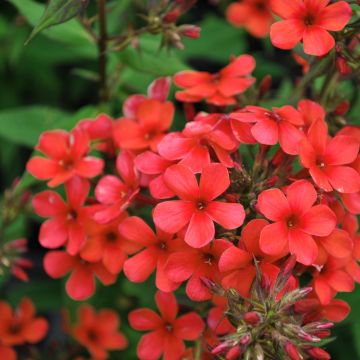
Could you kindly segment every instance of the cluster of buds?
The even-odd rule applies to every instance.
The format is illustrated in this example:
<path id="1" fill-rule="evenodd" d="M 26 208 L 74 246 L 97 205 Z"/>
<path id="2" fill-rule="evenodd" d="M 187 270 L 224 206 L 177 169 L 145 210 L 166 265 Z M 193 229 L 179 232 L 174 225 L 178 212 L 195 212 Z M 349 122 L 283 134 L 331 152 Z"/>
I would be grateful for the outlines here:
<path id="1" fill-rule="evenodd" d="M 334 325 L 330 322 L 317 321 L 311 322 L 306 321 L 306 313 L 300 312 L 296 304 L 313 290 L 309 287 L 301 288 L 294 286 L 297 280 L 291 275 L 296 261 L 291 256 L 274 282 L 270 281 L 257 266 L 257 274 L 249 297 L 245 298 L 233 289 L 224 291 L 217 287 L 215 291 L 227 297 L 227 318 L 234 327 L 235 331 L 222 337 L 219 344 L 212 349 L 211 353 L 221 359 L 233 360 L 238 359 L 277 359 L 281 358 L 294 360 L 309 359 L 331 359 L 326 351 L 319 348 L 323 341 L 330 333 L 328 329 Z"/>
<path id="2" fill-rule="evenodd" d="M 197 0 L 182 0 L 170 1 L 166 0 L 160 2 L 160 4 L 149 9 L 149 14 L 145 19 L 148 23 L 147 27 L 149 32 L 155 34 L 162 34 L 163 37 L 162 42 L 162 46 L 168 47 L 175 46 L 176 48 L 183 49 L 182 37 L 185 37 L 195 39 L 199 38 L 200 34 L 200 28 L 197 26 L 189 24 L 177 25 L 176 23 L 180 16 L 181 16 L 194 6 Z"/>
<path id="3" fill-rule="evenodd" d="M 10 273 L 19 279 L 23 281 L 28 281 L 28 276 L 26 270 L 32 267 L 32 263 L 30 260 L 23 258 L 23 254 L 27 252 L 27 239 L 18 239 L 7 243 L 0 248 L 0 276 L 10 271 Z"/>

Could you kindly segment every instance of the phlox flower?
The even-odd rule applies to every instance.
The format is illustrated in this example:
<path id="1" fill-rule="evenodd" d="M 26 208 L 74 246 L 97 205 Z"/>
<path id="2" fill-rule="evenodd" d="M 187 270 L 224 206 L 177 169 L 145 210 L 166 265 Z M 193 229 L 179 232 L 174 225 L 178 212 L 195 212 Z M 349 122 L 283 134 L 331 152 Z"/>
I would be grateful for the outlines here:
<path id="1" fill-rule="evenodd" d="M 91 305 L 83 304 L 78 308 L 77 315 L 77 323 L 72 330 L 73 337 L 82 345 L 88 349 L 94 360 L 104 360 L 108 358 L 108 350 L 121 350 L 127 347 L 128 341 L 122 333 L 118 331 L 120 321 L 116 312 L 109 309 L 100 309 L 97 313 Z"/>
<path id="2" fill-rule="evenodd" d="M 15 311 L 13 311 L 9 305 L 4 301 L 0 301 L 0 312 L 1 316 L 0 327 L 0 354 L 3 355 L 8 353 L 10 357 L 2 357 L 3 360 L 14 359 L 11 349 L 7 348 L 8 346 L 21 345 L 28 343 L 34 344 L 42 340 L 45 336 L 48 330 L 48 323 L 45 318 L 36 316 L 35 313 L 35 308 L 32 302 L 29 298 L 23 298 Z"/>
<path id="3" fill-rule="evenodd" d="M 199 102 L 204 99 L 210 104 L 219 106 L 234 105 L 236 104 L 235 96 L 245 91 L 255 82 L 255 78 L 249 76 L 255 67 L 255 59 L 249 55 L 241 55 L 233 60 L 225 67 L 215 74 L 211 74 L 207 72 L 192 71 L 188 70 L 177 73 L 174 77 L 174 83 L 178 86 L 185 89 L 176 93 L 176 99 L 185 102 Z"/>
<path id="4" fill-rule="evenodd" d="M 171 253 L 182 249 L 186 246 L 181 239 L 175 237 L 171 234 L 163 232 L 160 228 L 156 228 L 156 235 L 151 228 L 139 217 L 134 216 L 126 219 L 120 224 L 119 229 L 121 236 L 142 250 L 124 262 L 124 272 L 127 278 L 133 282 L 144 282 L 156 268 L 156 287 L 160 290 L 167 292 L 175 290 L 180 285 L 176 282 L 169 280 L 164 270 L 165 264 Z"/>
<path id="5" fill-rule="evenodd" d="M 121 178 L 114 175 L 104 175 L 99 181 L 95 189 L 95 197 L 103 207 L 94 216 L 95 221 L 102 223 L 106 223 L 118 217 L 130 204 L 139 191 L 139 180 L 137 172 L 134 165 L 134 155 L 127 151 L 123 151 L 118 156 L 116 160 L 116 169 Z"/>
<path id="6" fill-rule="evenodd" d="M 184 340 L 188 341 L 192 341 L 199 338 L 204 328 L 204 323 L 200 316 L 194 312 L 188 313 L 177 318 L 178 311 L 178 307 L 175 296 L 171 293 L 166 293 L 158 291 L 155 296 L 155 300 L 161 315 L 150 309 L 143 308 L 132 311 L 129 315 L 129 321 L 131 326 L 135 329 L 141 331 L 151 331 L 142 336 L 137 348 L 137 355 L 140 360 L 158 360 L 162 355 L 165 360 L 176 360 L 180 358 L 185 351 L 185 347 Z"/>
<path id="7" fill-rule="evenodd" d="M 270 30 L 270 26 L 273 21 L 273 18 L 270 7 L 270 0 L 240 0 L 230 4 L 226 11 L 226 17 L 229 22 L 233 25 L 237 27 L 244 27 L 248 32 L 254 36 L 259 37 L 264 37 L 268 34 Z"/>
<path id="8" fill-rule="evenodd" d="M 71 272 L 70 276 L 66 282 L 66 293 L 73 299 L 79 301 L 84 300 L 92 296 L 95 291 L 95 276 L 105 285 L 109 285 L 115 282 L 117 276 L 107 271 L 102 262 L 88 262 L 78 256 L 72 256 L 64 251 L 49 251 L 44 258 L 44 269 L 49 276 L 55 279 L 60 278 Z"/>
<path id="9" fill-rule="evenodd" d="M 36 213 L 43 217 L 50 217 L 41 226 L 39 236 L 39 241 L 42 246 L 46 248 L 54 249 L 66 244 L 66 248 L 70 255 L 74 255 L 79 252 L 86 239 L 86 234 L 84 226 L 86 222 L 90 217 L 93 212 L 93 208 L 84 206 L 90 189 L 90 185 L 88 181 L 79 177 L 74 177 L 65 183 L 65 190 L 67 198 L 66 204 L 59 194 L 53 191 L 46 190 L 35 195 L 32 202 L 33 207 Z"/>
<path id="10" fill-rule="evenodd" d="M 156 225 L 164 231 L 171 233 L 175 233 L 186 227 L 184 241 L 192 247 L 198 248 L 206 245 L 215 237 L 215 232 L 214 221 L 226 229 L 235 229 L 243 224 L 245 213 L 242 205 L 238 203 L 228 203 L 214 200 L 218 197 L 229 187 L 230 183 L 228 171 L 222 164 L 212 164 L 205 166 L 201 175 L 199 184 L 191 170 L 183 165 L 178 164 L 170 167 L 166 170 L 164 178 L 166 184 L 181 200 L 177 200 L 165 201 L 155 206 L 153 213 L 153 218 Z"/>
<path id="11" fill-rule="evenodd" d="M 287 248 L 291 254 L 296 256 L 297 261 L 305 265 L 312 265 L 318 256 L 318 247 L 312 235 L 321 236 L 327 236 L 333 231 L 336 225 L 336 217 L 329 207 L 322 205 L 314 205 L 317 199 L 317 194 L 312 184 L 305 180 L 299 180 L 290 185 L 286 190 L 286 195 L 279 189 L 275 188 L 263 191 L 259 196 L 257 206 L 258 210 L 274 223 L 264 227 L 260 235 L 260 246 L 261 250 L 270 255 L 275 255 L 282 252 Z"/>
<path id="12" fill-rule="evenodd" d="M 42 133 L 37 144 L 36 149 L 46 155 L 46 157 L 35 156 L 29 160 L 26 167 L 29 172 L 35 177 L 41 180 L 48 180 L 48 186 L 53 187 L 60 185 L 70 179 L 75 175 L 86 178 L 92 178 L 100 174 L 104 165 L 103 160 L 98 158 L 87 155 L 89 151 L 89 139 L 87 133 L 83 130 L 79 128 L 75 128 L 69 133 L 62 130 L 55 130 Z"/>
<path id="13" fill-rule="evenodd" d="M 271 8 L 274 13 L 284 20 L 275 23 L 271 26 L 270 35 L 273 45 L 282 49 L 292 49 L 299 41 L 303 40 L 304 50 L 305 54 L 320 56 L 327 54 L 335 45 L 335 41 L 332 35 L 328 31 L 339 31 L 343 29 L 350 19 L 352 15 L 352 10 L 349 4 L 345 1 L 341 1 L 328 5 L 330 0 L 271 0 Z"/>
<path id="14" fill-rule="evenodd" d="M 218 266 L 218 262 L 221 254 L 232 245 L 229 241 L 222 239 L 215 239 L 212 243 L 201 248 L 197 249 L 189 248 L 182 251 L 177 251 L 170 255 L 165 267 L 165 272 L 170 279 L 179 283 L 188 280 L 186 286 L 186 293 L 191 300 L 198 301 L 202 301 L 210 299 L 213 295 L 209 289 L 204 283 L 202 279 L 207 279 L 217 283 L 219 283 L 221 278 Z"/>
<path id="15" fill-rule="evenodd" d="M 328 127 L 325 121 L 319 119 L 311 125 L 306 136 L 300 143 L 300 149 L 299 154 L 301 163 L 309 172 L 316 185 L 325 191 L 329 192 L 335 190 L 341 193 L 354 193 L 360 191 L 360 175 L 355 169 L 349 166 L 357 158 L 359 151 L 359 143 L 353 136 L 337 135 L 331 139 L 328 135 Z"/>

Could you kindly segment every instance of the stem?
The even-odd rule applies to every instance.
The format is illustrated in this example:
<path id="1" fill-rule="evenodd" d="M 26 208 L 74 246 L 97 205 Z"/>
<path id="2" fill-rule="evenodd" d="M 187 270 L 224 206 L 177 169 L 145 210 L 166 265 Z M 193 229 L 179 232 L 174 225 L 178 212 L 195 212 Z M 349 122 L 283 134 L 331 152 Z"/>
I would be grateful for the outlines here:
<path id="1" fill-rule="evenodd" d="M 319 103 L 324 107 L 326 107 L 327 102 L 329 95 L 333 89 L 338 79 L 339 75 L 339 74 L 334 67 L 333 70 L 329 72 L 324 82 L 323 86 L 321 90 L 320 99 Z"/>
<path id="2" fill-rule="evenodd" d="M 100 88 L 99 91 L 99 95 L 101 102 L 107 102 L 109 99 L 109 94 L 107 84 L 107 74 L 106 70 L 107 60 L 107 41 L 106 18 L 106 0 L 98 0 L 99 18 L 99 28 L 98 47 L 99 55 L 98 59 L 99 65 L 99 84 Z"/>

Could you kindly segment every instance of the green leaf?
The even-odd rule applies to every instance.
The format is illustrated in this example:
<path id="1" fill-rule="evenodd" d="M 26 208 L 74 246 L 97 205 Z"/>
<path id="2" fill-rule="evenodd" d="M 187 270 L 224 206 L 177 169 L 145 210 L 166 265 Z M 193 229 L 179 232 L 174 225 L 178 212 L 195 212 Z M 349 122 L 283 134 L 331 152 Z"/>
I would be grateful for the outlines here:
<path id="1" fill-rule="evenodd" d="M 160 37 L 152 35 L 143 35 L 140 39 L 140 49 L 137 50 L 129 46 L 124 50 L 118 53 L 118 57 L 122 63 L 135 70 L 144 73 L 149 73 L 155 76 L 165 76 L 172 75 L 176 72 L 190 68 L 183 63 L 174 52 L 170 52 L 165 49 L 160 49 Z"/>
<path id="2" fill-rule="evenodd" d="M 38 33 L 51 26 L 57 25 L 65 22 L 73 18 L 80 13 L 84 11 L 88 4 L 88 0 L 50 0 L 43 14 L 35 28 L 34 28 L 25 44 L 29 43 L 33 37 L 37 35 Z"/>
<path id="3" fill-rule="evenodd" d="M 97 50 L 96 45 L 92 38 L 76 19 L 72 19 L 72 20 L 54 27 L 44 30 L 42 34 L 54 40 L 60 41 L 64 45 L 69 45 L 70 49 L 75 46 L 77 47 L 77 52 L 81 52 L 85 58 L 96 58 L 97 54 Z M 45 6 L 32 0 L 7 0 L 16 7 L 19 12 L 27 19 L 31 26 L 35 26 L 39 22 L 40 14 L 45 11 Z M 65 48 L 62 48 L 63 51 L 69 51 Z"/>
<path id="4" fill-rule="evenodd" d="M 17 144 L 32 147 L 36 144 L 40 133 L 46 130 L 61 127 L 59 122 L 64 120 L 68 115 L 62 111 L 54 108 L 43 106 L 28 106 L 30 107 L 25 107 L 13 109 L 9 109 L 0 111 L 0 136 L 8 140 Z"/>

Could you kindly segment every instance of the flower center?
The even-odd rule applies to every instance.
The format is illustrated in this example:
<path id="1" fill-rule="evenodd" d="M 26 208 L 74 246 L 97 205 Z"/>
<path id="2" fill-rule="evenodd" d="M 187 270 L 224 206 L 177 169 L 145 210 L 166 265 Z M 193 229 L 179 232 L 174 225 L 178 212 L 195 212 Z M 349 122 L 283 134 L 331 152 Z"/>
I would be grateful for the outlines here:
<path id="1" fill-rule="evenodd" d="M 282 119 L 280 115 L 274 112 L 267 112 L 269 113 L 265 113 L 265 117 L 266 116 L 272 120 L 276 121 L 277 122 L 283 121 L 282 120 Z"/>
<path id="2" fill-rule="evenodd" d="M 304 18 L 304 23 L 307 27 L 308 26 L 314 25 L 315 21 L 315 17 L 311 14 L 307 14 Z"/>
<path id="3" fill-rule="evenodd" d="M 298 222 L 298 218 L 295 216 L 293 215 L 287 219 L 287 224 L 288 228 L 292 228 L 296 226 L 297 226 Z"/>
<path id="4" fill-rule="evenodd" d="M 198 210 L 204 210 L 206 207 L 206 203 L 204 201 L 200 200 L 196 203 L 198 204 L 196 205 Z"/>
<path id="5" fill-rule="evenodd" d="M 212 263 L 213 263 L 215 259 L 213 255 L 209 253 L 204 253 L 203 255 L 204 263 L 209 264 L 207 265 L 212 265 Z"/>
<path id="6" fill-rule="evenodd" d="M 254 5 L 256 9 L 257 10 L 261 12 L 263 12 L 267 10 L 267 8 L 264 2 L 263 1 L 259 1 L 254 4 Z"/>
<path id="7" fill-rule="evenodd" d="M 62 160 L 59 162 L 60 166 L 62 166 L 64 170 L 69 171 L 72 169 L 74 165 L 72 159 L 68 159 L 66 160 Z"/>
<path id="8" fill-rule="evenodd" d="M 89 330 L 88 332 L 88 336 L 89 340 L 94 342 L 97 341 L 98 337 L 97 333 L 93 330 Z"/>
<path id="9" fill-rule="evenodd" d="M 19 333 L 21 329 L 21 325 L 16 321 L 17 322 L 12 323 L 10 329 L 10 333 L 15 334 Z"/>
<path id="10" fill-rule="evenodd" d="M 165 251 L 166 249 L 167 251 L 167 244 L 164 242 L 160 242 L 159 247 L 160 249 Z"/>
<path id="11" fill-rule="evenodd" d="M 76 220 L 78 215 L 76 211 L 74 209 L 70 209 L 68 212 L 67 217 L 68 220 Z"/>
<path id="12" fill-rule="evenodd" d="M 317 167 L 322 168 L 324 168 L 326 164 L 325 163 L 324 161 L 321 157 L 316 159 L 316 163 Z"/>
<path id="13" fill-rule="evenodd" d="M 106 239 L 110 242 L 114 242 L 116 241 L 118 237 L 116 233 L 112 231 L 108 232 L 106 235 Z"/>
<path id="14" fill-rule="evenodd" d="M 165 326 L 165 330 L 168 332 L 172 332 L 173 328 L 174 327 L 170 324 L 166 324 Z"/>

